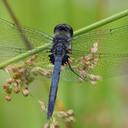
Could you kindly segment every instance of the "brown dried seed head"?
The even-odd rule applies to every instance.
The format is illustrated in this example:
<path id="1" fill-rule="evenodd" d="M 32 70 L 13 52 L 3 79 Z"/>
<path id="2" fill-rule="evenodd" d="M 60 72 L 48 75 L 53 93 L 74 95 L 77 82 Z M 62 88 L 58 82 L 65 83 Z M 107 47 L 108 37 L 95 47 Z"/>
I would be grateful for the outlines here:
<path id="1" fill-rule="evenodd" d="M 18 68 L 16 65 L 10 65 L 12 66 L 8 66 L 7 69 L 10 73 L 10 71 L 13 72 L 17 72 Z"/>
<path id="2" fill-rule="evenodd" d="M 40 100 L 38 101 L 41 107 L 41 110 L 44 111 L 42 112 L 47 111 L 47 109 L 46 104 L 42 101 Z"/>
<path id="3" fill-rule="evenodd" d="M 70 116 L 74 116 L 74 111 L 71 109 L 67 111 L 67 114 Z"/>
<path id="4" fill-rule="evenodd" d="M 22 68 L 17 71 L 20 73 L 24 73 L 26 69 L 24 68 Z"/>
<path id="5" fill-rule="evenodd" d="M 32 82 L 30 80 L 26 80 L 25 79 L 24 84 L 28 85 L 30 85 L 28 84 Z"/>
<path id="6" fill-rule="evenodd" d="M 90 65 L 88 65 L 88 69 L 93 69 L 94 67 L 94 65 L 92 64 Z"/>
<path id="7" fill-rule="evenodd" d="M 5 98 L 7 101 L 11 101 L 11 99 L 12 99 L 10 95 L 6 95 L 8 96 L 5 96 Z"/>
<path id="8" fill-rule="evenodd" d="M 83 59 L 82 64 L 87 65 L 91 64 L 90 63 L 89 61 L 84 60 Z"/>
<path id="9" fill-rule="evenodd" d="M 16 79 L 15 81 L 16 85 L 20 85 L 22 82 L 22 80 L 20 79 Z"/>
<path id="10" fill-rule="evenodd" d="M 5 91 L 7 94 L 11 94 L 12 92 L 12 86 L 11 85 L 9 86 L 8 87 Z"/>
<path id="11" fill-rule="evenodd" d="M 71 116 L 67 118 L 65 118 L 65 122 L 72 122 L 76 119 L 72 116 Z"/>
<path id="12" fill-rule="evenodd" d="M 15 79 L 11 78 L 7 80 L 7 84 L 11 84 L 15 81 L 13 80 Z"/>
<path id="13" fill-rule="evenodd" d="M 69 118 L 65 118 L 65 122 L 71 122 Z"/>
<path id="14" fill-rule="evenodd" d="M 79 81 L 79 82 L 83 82 L 83 80 L 80 76 Z"/>
<path id="15" fill-rule="evenodd" d="M 96 81 L 91 81 L 91 84 L 94 85 L 96 84 Z"/>
<path id="16" fill-rule="evenodd" d="M 14 87 L 14 92 L 17 93 L 21 92 L 20 91 L 20 88 L 17 86 Z"/>
<path id="17" fill-rule="evenodd" d="M 48 70 L 41 68 L 37 70 L 37 73 L 39 73 L 44 76 L 50 77 L 51 75 L 51 70 Z"/>
<path id="18" fill-rule="evenodd" d="M 18 71 L 18 67 L 14 68 L 12 70 L 13 74 L 14 73 Z"/>
<path id="19" fill-rule="evenodd" d="M 94 62 L 98 62 L 99 60 L 98 56 L 97 58 L 96 56 L 94 59 Z"/>
<path id="20" fill-rule="evenodd" d="M 76 121 L 75 120 L 74 116 L 70 116 L 69 118 L 70 122 Z"/>
<path id="21" fill-rule="evenodd" d="M 50 127 L 49 123 L 45 123 L 43 128 L 50 128 Z"/>
<path id="22" fill-rule="evenodd" d="M 95 80 L 96 78 L 96 76 L 94 74 L 90 74 L 89 77 L 91 80 Z"/>
<path id="23" fill-rule="evenodd" d="M 51 128 L 56 128 L 53 122 L 52 124 L 51 122 L 50 127 Z"/>
<path id="24" fill-rule="evenodd" d="M 5 90 L 8 89 L 9 85 L 10 84 L 5 83 L 3 86 L 4 91 Z"/>
<path id="25" fill-rule="evenodd" d="M 98 42 L 96 42 L 94 43 L 93 44 L 94 47 L 98 47 Z"/>
<path id="26" fill-rule="evenodd" d="M 55 122 L 53 122 L 50 127 L 51 128 L 59 128 L 59 125 L 57 121 Z"/>
<path id="27" fill-rule="evenodd" d="M 95 76 L 96 78 L 96 80 L 101 80 L 101 76 L 97 75 Z"/>
<path id="28" fill-rule="evenodd" d="M 33 61 L 29 60 L 28 60 L 24 63 L 28 65 L 33 65 Z"/>
<path id="29" fill-rule="evenodd" d="M 96 53 L 98 49 L 94 47 L 90 49 L 91 54 L 92 53 Z"/>
<path id="30" fill-rule="evenodd" d="M 98 75 L 89 74 L 91 75 L 89 77 L 92 81 L 96 81 L 101 79 L 102 78 Z"/>
<path id="31" fill-rule="evenodd" d="M 87 75 L 85 71 L 83 70 L 81 70 L 79 74 L 80 74 L 80 80 L 83 80 L 86 76 Z"/>
<path id="32" fill-rule="evenodd" d="M 19 79 L 20 78 L 22 74 L 18 72 L 16 72 L 13 76 L 14 79 Z"/>
<path id="33" fill-rule="evenodd" d="M 25 96 L 28 96 L 29 95 L 29 91 L 28 88 L 26 88 L 22 90 L 22 94 Z"/>
<path id="34" fill-rule="evenodd" d="M 90 60 L 90 56 L 88 55 L 87 55 L 83 57 L 82 60 L 89 61 Z"/>
<path id="35" fill-rule="evenodd" d="M 57 116 L 60 118 L 65 118 L 67 115 L 67 113 L 63 111 L 59 111 L 58 113 L 57 111 Z"/>

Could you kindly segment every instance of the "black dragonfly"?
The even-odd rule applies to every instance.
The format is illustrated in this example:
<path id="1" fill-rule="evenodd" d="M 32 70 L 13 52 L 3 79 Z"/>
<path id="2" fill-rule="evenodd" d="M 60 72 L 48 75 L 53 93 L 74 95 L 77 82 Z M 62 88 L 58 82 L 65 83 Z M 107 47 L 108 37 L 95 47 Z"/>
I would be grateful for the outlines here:
<path id="1" fill-rule="evenodd" d="M 46 49 L 43 49 L 39 54 L 39 60 L 37 64 L 44 69 L 53 71 L 51 77 L 51 83 L 49 96 L 48 107 L 47 115 L 48 119 L 52 116 L 54 109 L 56 98 L 60 76 L 61 68 L 65 75 L 66 72 L 69 76 L 68 71 L 73 72 L 75 77 L 76 75 L 79 81 L 88 81 L 93 84 L 102 77 L 98 76 L 107 71 L 111 74 L 117 74 L 117 70 L 121 69 L 121 66 L 128 61 L 128 50 L 127 52 L 128 44 L 127 45 L 128 37 L 128 25 L 119 26 L 114 28 L 106 29 L 102 29 L 86 33 L 79 36 L 73 36 L 73 30 L 71 26 L 67 24 L 60 24 L 54 27 L 54 34 L 55 35 L 51 36 L 45 33 L 28 28 L 22 28 L 23 33 L 31 43 L 34 49 L 35 48 L 41 45 L 49 44 Z M 20 35 L 22 34 L 18 30 L 15 24 L 9 22 L 3 19 L 0 19 L 0 49 L 1 57 L 0 62 L 7 61 L 10 57 L 15 56 L 28 51 L 25 47 Z M 49 63 L 49 59 L 50 61 L 52 63 Z M 17 45 L 17 47 L 14 46 Z"/>

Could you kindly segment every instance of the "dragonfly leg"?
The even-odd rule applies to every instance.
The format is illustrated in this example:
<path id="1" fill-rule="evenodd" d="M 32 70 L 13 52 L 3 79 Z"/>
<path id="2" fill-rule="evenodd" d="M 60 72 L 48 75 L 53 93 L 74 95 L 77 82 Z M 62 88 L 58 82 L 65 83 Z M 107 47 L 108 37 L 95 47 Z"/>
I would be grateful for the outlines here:
<path id="1" fill-rule="evenodd" d="M 69 61 L 67 63 L 69 67 L 69 68 L 73 73 L 84 81 L 86 81 L 86 78 L 84 78 L 77 73 L 72 67 Z"/>

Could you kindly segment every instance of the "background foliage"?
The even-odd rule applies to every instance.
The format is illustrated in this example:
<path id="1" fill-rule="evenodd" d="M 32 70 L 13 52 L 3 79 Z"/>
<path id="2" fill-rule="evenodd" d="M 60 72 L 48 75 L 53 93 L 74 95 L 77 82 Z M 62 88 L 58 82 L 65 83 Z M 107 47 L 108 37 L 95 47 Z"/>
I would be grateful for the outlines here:
<path id="1" fill-rule="evenodd" d="M 104 82 L 99 82 L 96 86 L 92 86 L 87 84 L 80 85 L 70 82 L 61 80 L 60 83 L 58 95 L 59 99 L 59 105 L 64 107 L 66 109 L 72 108 L 74 111 L 76 120 L 73 125 L 74 128 L 110 128 L 128 128 L 128 103 L 127 96 L 128 98 L 127 76 L 124 76 L 121 81 L 118 77 L 111 79 L 102 81 Z M 128 1 L 126 0 L 56 0 L 52 1 L 48 0 L 9 0 L 10 3 L 15 13 L 19 20 L 22 25 L 41 30 L 50 34 L 52 34 L 54 26 L 59 23 L 66 23 L 71 24 L 75 31 L 76 30 L 82 27 L 90 24 L 96 21 L 121 11 L 127 9 Z M 4 99 L 4 93 L 0 87 L 0 127 L 3 128 L 39 128 L 43 126 L 44 122 L 46 122 L 46 114 L 41 112 L 40 107 L 37 100 L 33 99 L 32 96 L 25 98 L 19 95 L 18 96 L 14 96 L 12 101 L 8 103 Z M 47 102 L 48 98 L 48 86 L 50 83 L 50 81 L 38 78 L 33 84 L 30 88 L 32 95 L 41 99 Z M 0 0 L 0 17 L 1 17 L 10 21 L 11 19 L 2 2 Z M 3 84 L 8 77 L 7 75 L 1 71 L 0 83 Z M 118 24 L 122 24 L 119 21 Z M 115 24 L 113 22 L 112 26 Z"/>

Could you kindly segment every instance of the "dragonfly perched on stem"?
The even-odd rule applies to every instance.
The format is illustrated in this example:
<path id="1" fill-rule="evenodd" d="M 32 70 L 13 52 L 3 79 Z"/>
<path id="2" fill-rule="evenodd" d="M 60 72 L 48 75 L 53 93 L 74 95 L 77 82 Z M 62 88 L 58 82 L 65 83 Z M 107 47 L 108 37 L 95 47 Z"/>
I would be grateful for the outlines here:
<path id="1" fill-rule="evenodd" d="M 44 76 L 49 76 L 49 73 L 45 73 L 48 71 L 53 71 L 51 74 L 51 83 L 49 97 L 47 116 L 49 120 L 53 113 L 55 104 L 59 81 L 60 77 L 61 67 L 65 67 L 65 69 L 61 71 L 68 74 L 67 69 L 72 72 L 77 76 L 80 81 L 88 81 L 95 85 L 97 80 L 101 80 L 99 74 L 105 73 L 101 71 L 107 71 L 113 73 L 111 74 L 116 74 L 115 70 L 119 70 L 121 65 L 128 61 L 128 52 L 126 48 L 128 47 L 127 43 L 128 39 L 128 25 L 119 26 L 114 28 L 100 30 L 94 31 L 74 37 L 73 34 L 73 30 L 71 26 L 67 24 L 60 24 L 54 27 L 54 35 L 52 36 L 42 32 L 33 30 L 28 28 L 22 28 L 24 33 L 28 39 L 32 44 L 34 48 L 41 46 L 39 45 L 44 45 L 48 43 L 49 45 L 38 53 L 38 58 L 36 62 L 35 61 L 35 66 L 40 66 L 42 70 Z M 0 62 L 2 62 L 10 58 L 10 57 L 18 55 L 27 52 L 27 50 L 21 40 L 20 35 L 15 24 L 9 22 L 3 19 L 0 19 L 0 49 L 1 57 Z M 49 63 L 49 59 L 50 61 L 52 63 Z M 32 50 L 28 51 L 31 52 Z M 17 45 L 17 47 L 14 46 Z M 111 68 L 108 67 L 111 66 Z"/>

